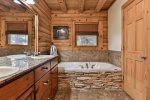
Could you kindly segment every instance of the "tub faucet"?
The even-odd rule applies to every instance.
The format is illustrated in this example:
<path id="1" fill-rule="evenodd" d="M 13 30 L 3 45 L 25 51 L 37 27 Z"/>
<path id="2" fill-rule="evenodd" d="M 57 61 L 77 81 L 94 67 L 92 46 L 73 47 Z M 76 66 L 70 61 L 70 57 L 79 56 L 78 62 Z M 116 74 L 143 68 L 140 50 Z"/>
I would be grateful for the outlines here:
<path id="1" fill-rule="evenodd" d="M 93 69 L 95 65 L 92 65 L 91 68 Z"/>
<path id="2" fill-rule="evenodd" d="M 87 70 L 89 68 L 88 63 L 86 63 Z"/>

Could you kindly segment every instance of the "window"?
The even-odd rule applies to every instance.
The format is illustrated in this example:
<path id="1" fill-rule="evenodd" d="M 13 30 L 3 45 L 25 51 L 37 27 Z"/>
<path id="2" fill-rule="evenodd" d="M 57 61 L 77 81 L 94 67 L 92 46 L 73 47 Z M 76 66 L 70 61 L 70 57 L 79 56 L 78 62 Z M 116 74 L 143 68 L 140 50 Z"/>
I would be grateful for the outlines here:
<path id="1" fill-rule="evenodd" d="M 85 23 L 80 23 L 82 24 L 76 24 L 75 27 L 75 32 L 76 38 L 75 36 L 76 40 L 76 46 L 89 46 L 94 47 L 98 46 L 98 24 L 96 23 L 89 24 Z"/>
<path id="2" fill-rule="evenodd" d="M 77 46 L 97 46 L 97 35 L 77 35 Z"/>
<path id="3" fill-rule="evenodd" d="M 28 45 L 28 34 L 8 34 L 8 44 L 11 45 Z"/>
<path id="4" fill-rule="evenodd" d="M 23 22 L 25 23 L 21 22 L 23 23 L 19 22 L 17 23 L 13 22 L 9 22 L 8 24 L 7 22 L 7 44 L 10 45 L 24 45 L 22 46 L 28 45 L 29 41 L 28 43 L 29 38 L 28 40 L 29 37 L 28 34 L 28 27 L 27 23 Z"/>

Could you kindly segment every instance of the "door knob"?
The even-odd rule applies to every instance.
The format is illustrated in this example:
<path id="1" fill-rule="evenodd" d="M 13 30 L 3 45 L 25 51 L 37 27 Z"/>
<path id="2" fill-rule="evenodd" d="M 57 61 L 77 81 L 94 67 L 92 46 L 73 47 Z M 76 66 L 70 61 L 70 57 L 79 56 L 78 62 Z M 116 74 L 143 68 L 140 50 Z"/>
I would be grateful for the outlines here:
<path id="1" fill-rule="evenodd" d="M 142 59 L 146 60 L 147 58 L 146 54 L 145 56 L 141 56 Z"/>

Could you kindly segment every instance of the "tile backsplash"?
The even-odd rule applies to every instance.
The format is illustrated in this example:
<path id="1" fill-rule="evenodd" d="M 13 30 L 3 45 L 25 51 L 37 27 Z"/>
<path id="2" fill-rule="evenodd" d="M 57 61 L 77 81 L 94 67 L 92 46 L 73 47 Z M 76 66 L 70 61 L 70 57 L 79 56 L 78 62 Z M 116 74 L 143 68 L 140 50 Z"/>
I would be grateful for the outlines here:
<path id="1" fill-rule="evenodd" d="M 119 67 L 121 67 L 121 51 L 111 51 L 110 49 L 109 53 L 109 57 L 108 62 Z"/>
<path id="2" fill-rule="evenodd" d="M 76 62 L 82 62 L 91 61 L 96 62 L 97 61 L 108 62 L 108 53 L 109 55 L 108 51 L 104 51 L 92 50 L 66 50 L 58 52 L 60 53 L 60 55 L 61 61 Z"/>
<path id="3" fill-rule="evenodd" d="M 85 62 L 89 61 L 94 62 L 108 62 L 119 67 L 121 66 L 121 52 L 117 51 L 112 51 L 108 50 L 104 51 L 94 50 L 62 50 L 64 51 L 60 51 L 59 53 L 61 61 L 68 62 Z"/>

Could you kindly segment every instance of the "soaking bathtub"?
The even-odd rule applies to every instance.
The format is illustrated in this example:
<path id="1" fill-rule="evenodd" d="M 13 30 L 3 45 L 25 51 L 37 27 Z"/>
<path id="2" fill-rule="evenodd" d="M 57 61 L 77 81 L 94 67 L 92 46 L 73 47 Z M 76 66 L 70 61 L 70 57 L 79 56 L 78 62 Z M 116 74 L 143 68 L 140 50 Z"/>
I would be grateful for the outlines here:
<path id="1" fill-rule="evenodd" d="M 60 88 L 66 86 L 73 89 L 75 88 L 78 89 L 78 88 L 85 89 L 90 88 L 99 89 L 116 90 L 121 90 L 122 88 L 123 79 L 122 78 L 122 73 L 121 68 L 118 67 L 108 63 L 102 62 L 62 62 L 58 64 L 59 76 L 59 86 Z"/>
<path id="2" fill-rule="evenodd" d="M 60 62 L 58 65 L 59 71 L 66 71 L 69 72 L 67 71 L 73 72 L 71 71 L 78 72 L 112 72 L 121 71 L 121 68 L 118 67 L 109 63 L 101 62 Z"/>

